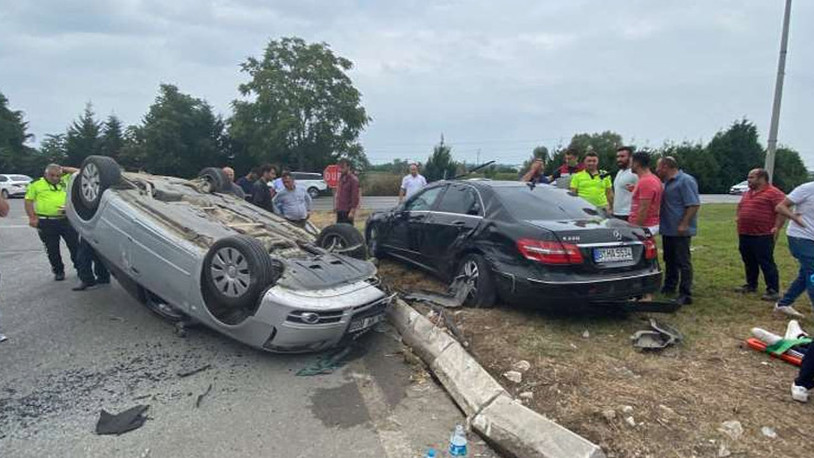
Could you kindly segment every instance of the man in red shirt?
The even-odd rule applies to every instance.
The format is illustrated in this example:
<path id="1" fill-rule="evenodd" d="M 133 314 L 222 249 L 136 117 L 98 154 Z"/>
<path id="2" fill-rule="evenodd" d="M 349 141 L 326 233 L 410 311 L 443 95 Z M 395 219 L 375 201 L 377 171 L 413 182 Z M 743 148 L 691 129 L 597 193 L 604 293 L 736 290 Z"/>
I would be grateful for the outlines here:
<path id="1" fill-rule="evenodd" d="M 637 152 L 632 155 L 631 171 L 638 176 L 638 181 L 634 187 L 631 199 L 631 211 L 627 221 L 634 225 L 647 228 L 654 236 L 658 234 L 659 230 L 660 211 L 663 188 L 661 180 L 650 171 L 650 155 L 645 152 Z"/>
<path id="2" fill-rule="evenodd" d="M 759 272 L 762 269 L 767 291 L 761 299 L 773 302 L 779 300 L 779 277 L 773 254 L 776 238 L 785 220 L 775 212 L 775 207 L 786 199 L 784 193 L 769 183 L 768 173 L 763 169 L 758 168 L 750 171 L 747 177 L 749 190 L 742 197 L 737 209 L 737 226 L 739 237 L 739 249 L 745 266 L 746 284 L 735 290 L 742 293 L 752 293 L 757 291 Z"/>
<path id="3" fill-rule="evenodd" d="M 340 178 L 336 189 L 335 204 L 335 209 L 337 217 L 336 223 L 345 223 L 353 225 L 356 212 L 360 203 L 360 188 L 358 179 L 350 170 L 350 162 L 344 158 L 339 161 L 340 173 Z"/>

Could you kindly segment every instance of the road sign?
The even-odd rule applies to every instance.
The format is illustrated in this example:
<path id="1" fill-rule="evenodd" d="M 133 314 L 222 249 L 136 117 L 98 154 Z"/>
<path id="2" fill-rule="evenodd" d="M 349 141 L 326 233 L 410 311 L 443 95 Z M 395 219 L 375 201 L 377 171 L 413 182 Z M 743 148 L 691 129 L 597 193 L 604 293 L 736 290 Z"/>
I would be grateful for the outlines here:
<path id="1" fill-rule="evenodd" d="M 323 178 L 326 183 L 330 188 L 335 189 L 338 185 L 340 174 L 338 165 L 334 164 L 326 167 L 323 173 Z"/>

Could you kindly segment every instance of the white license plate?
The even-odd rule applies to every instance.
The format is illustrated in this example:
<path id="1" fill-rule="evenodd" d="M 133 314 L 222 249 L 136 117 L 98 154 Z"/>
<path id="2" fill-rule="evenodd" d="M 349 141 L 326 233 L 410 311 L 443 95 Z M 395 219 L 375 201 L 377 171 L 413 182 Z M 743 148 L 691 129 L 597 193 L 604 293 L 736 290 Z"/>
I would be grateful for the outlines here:
<path id="1" fill-rule="evenodd" d="M 358 319 L 351 321 L 348 332 L 356 332 L 364 330 L 369 328 L 384 320 L 384 314 L 380 314 L 374 316 Z"/>
<path id="2" fill-rule="evenodd" d="M 607 263 L 631 261 L 633 260 L 633 252 L 631 247 L 616 247 L 612 248 L 595 248 L 593 254 L 595 263 Z"/>

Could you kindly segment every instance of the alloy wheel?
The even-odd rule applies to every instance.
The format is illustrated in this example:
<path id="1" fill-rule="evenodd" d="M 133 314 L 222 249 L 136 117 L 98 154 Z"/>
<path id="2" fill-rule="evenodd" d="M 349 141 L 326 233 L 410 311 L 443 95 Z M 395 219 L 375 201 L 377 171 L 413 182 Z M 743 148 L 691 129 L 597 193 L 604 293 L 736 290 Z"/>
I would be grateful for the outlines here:
<path id="1" fill-rule="evenodd" d="M 226 296 L 231 297 L 241 297 L 247 292 L 251 280 L 247 259 L 235 249 L 230 247 L 224 247 L 217 251 L 212 260 L 210 269 L 212 280 L 216 288 Z"/>
<path id="2" fill-rule="evenodd" d="M 83 168 L 81 174 L 81 188 L 82 194 L 86 201 L 87 202 L 94 202 L 98 197 L 100 193 L 100 175 L 98 167 L 90 161 Z"/>

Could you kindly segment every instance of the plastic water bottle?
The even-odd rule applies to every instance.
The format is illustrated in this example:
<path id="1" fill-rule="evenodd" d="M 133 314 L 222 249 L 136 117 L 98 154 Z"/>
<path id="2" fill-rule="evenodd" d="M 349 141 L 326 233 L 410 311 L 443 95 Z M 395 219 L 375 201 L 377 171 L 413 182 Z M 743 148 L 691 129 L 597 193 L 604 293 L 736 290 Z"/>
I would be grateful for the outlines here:
<path id="1" fill-rule="evenodd" d="M 436 453 L 435 449 L 431 448 L 429 449 L 428 449 L 427 453 L 425 456 L 425 458 L 436 458 Z"/>
<path id="2" fill-rule="evenodd" d="M 455 429 L 451 437 L 450 441 L 449 452 L 450 456 L 467 456 L 467 441 L 465 431 L 463 425 L 456 425 Z"/>

